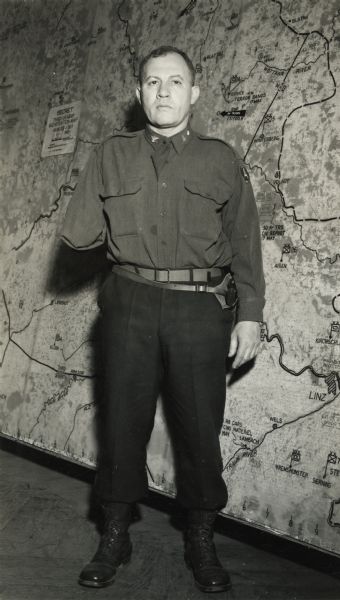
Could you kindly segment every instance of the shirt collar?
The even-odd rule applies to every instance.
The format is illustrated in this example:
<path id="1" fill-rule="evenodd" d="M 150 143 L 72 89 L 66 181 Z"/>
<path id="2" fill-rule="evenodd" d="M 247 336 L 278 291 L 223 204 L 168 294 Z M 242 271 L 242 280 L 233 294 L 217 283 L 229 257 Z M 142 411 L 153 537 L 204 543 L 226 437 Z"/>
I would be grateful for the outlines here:
<path id="1" fill-rule="evenodd" d="M 145 137 L 155 149 L 156 145 L 163 141 L 167 141 L 171 142 L 174 148 L 179 155 L 182 152 L 184 148 L 191 139 L 193 133 L 189 124 L 182 130 L 173 136 L 169 137 L 163 136 L 151 130 L 148 125 L 146 125 L 145 132 Z"/>

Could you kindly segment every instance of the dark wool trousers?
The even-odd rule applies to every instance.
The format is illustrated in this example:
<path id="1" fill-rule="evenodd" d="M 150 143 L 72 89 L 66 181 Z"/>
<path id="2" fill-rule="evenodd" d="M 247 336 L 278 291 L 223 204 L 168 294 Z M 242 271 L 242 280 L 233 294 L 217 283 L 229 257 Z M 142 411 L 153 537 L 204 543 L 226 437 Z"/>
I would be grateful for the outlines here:
<path id="1" fill-rule="evenodd" d="M 136 502 L 147 493 L 146 447 L 152 431 L 157 398 L 162 390 L 169 419 L 176 459 L 177 500 L 185 507 L 200 509 L 220 509 L 227 503 L 227 490 L 223 479 L 219 435 L 223 420 L 226 387 L 225 376 L 225 361 L 228 351 L 233 320 L 233 312 L 222 309 L 214 294 L 169 290 L 134 281 L 112 272 L 105 282 L 99 296 L 102 355 L 104 374 L 104 413 L 101 456 L 94 489 L 102 502 Z"/>

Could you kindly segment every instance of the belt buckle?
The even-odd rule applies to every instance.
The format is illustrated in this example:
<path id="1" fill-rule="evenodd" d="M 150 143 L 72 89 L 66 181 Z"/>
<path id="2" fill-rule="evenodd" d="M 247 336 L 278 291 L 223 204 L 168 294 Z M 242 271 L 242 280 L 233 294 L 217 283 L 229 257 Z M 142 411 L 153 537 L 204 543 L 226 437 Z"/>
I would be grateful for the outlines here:
<path id="1" fill-rule="evenodd" d="M 168 283 L 170 280 L 170 274 L 169 269 L 167 269 L 157 270 L 156 268 L 155 273 L 155 282 L 162 283 Z M 163 275 L 164 277 L 166 273 L 166 279 L 163 278 Z"/>
<path id="2" fill-rule="evenodd" d="M 198 292 L 206 292 L 208 286 L 206 285 L 208 284 L 204 284 L 200 283 L 202 284 L 195 284 L 195 291 Z"/>

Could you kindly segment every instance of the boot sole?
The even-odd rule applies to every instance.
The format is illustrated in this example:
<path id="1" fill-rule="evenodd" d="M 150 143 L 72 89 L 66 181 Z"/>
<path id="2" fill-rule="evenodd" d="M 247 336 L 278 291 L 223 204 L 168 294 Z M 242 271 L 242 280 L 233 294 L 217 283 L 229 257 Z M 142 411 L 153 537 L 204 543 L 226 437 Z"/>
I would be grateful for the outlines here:
<path id="1" fill-rule="evenodd" d="M 217 593 L 221 592 L 228 591 L 232 588 L 232 583 L 218 585 L 208 586 L 199 583 L 195 578 L 193 568 L 189 560 L 185 557 L 185 563 L 187 567 L 192 573 L 195 584 L 197 588 L 201 591 L 208 593 Z"/>
<path id="2" fill-rule="evenodd" d="M 78 581 L 79 585 L 86 587 L 97 588 L 102 588 L 107 587 L 113 584 L 118 570 L 122 568 L 130 562 L 131 558 L 131 553 L 128 557 L 124 558 L 118 566 L 117 566 L 115 574 L 110 579 L 103 582 L 98 582 L 79 578 Z"/>
<path id="3" fill-rule="evenodd" d="M 88 580 L 83 580 L 79 578 L 78 581 L 79 585 L 84 586 L 82 587 L 98 588 L 96 589 L 108 587 L 113 584 L 115 580 L 115 575 L 112 579 L 104 582 L 99 583 L 90 581 Z"/>
<path id="4" fill-rule="evenodd" d="M 226 585 L 216 586 L 206 586 L 202 585 L 194 579 L 197 588 L 201 591 L 211 593 L 217 593 L 221 592 L 228 591 L 232 588 L 232 584 L 231 583 Z"/>

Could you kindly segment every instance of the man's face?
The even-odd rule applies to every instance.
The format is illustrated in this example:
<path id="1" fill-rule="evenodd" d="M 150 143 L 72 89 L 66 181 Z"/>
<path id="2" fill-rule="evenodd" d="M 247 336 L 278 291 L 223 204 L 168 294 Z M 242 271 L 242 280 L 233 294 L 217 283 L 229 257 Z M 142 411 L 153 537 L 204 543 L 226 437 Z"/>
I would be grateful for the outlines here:
<path id="1" fill-rule="evenodd" d="M 143 79 L 141 87 L 136 90 L 137 97 L 143 108 L 149 123 L 157 130 L 161 130 L 162 135 L 173 135 L 185 127 L 188 122 L 192 106 L 199 97 L 199 87 L 193 85 L 190 71 L 184 59 L 179 54 L 171 53 L 164 56 L 150 59 L 145 66 Z"/>

